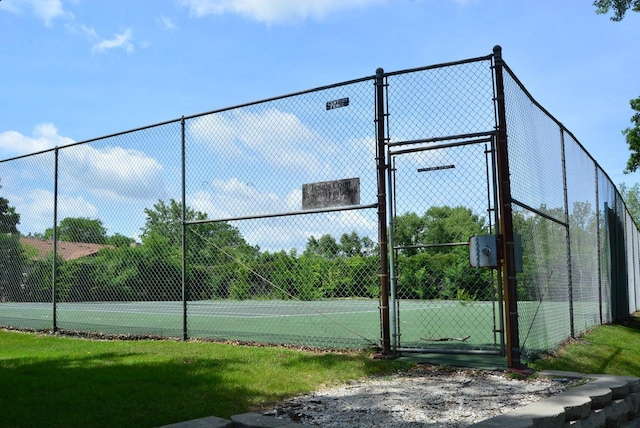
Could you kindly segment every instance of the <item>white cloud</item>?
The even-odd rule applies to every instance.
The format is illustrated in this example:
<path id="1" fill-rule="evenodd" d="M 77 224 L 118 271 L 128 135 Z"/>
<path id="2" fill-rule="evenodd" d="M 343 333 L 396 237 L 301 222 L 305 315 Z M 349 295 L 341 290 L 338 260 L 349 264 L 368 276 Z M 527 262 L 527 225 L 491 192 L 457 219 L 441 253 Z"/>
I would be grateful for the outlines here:
<path id="1" fill-rule="evenodd" d="M 9 0 L 4 2 L 0 1 L 0 10 L 4 10 L 18 14 L 22 14 L 26 12 L 30 12 L 38 18 L 43 20 L 46 26 L 51 26 L 54 19 L 64 17 L 68 19 L 73 19 L 73 14 L 69 12 L 64 11 L 61 0 Z"/>
<path id="2" fill-rule="evenodd" d="M 59 150 L 60 180 L 70 190 L 86 190 L 98 196 L 112 200 L 127 200 L 154 197 L 161 193 L 162 186 L 161 173 L 164 167 L 158 162 L 141 151 L 114 146 L 96 148 L 88 143 Z M 44 123 L 36 126 L 32 138 L 15 131 L 8 131 L 0 134 L 0 153 L 8 155 L 23 155 L 76 143 L 70 138 L 59 135 L 55 125 Z"/>
<path id="3" fill-rule="evenodd" d="M 320 19 L 333 12 L 342 9 L 361 7 L 382 2 L 388 0 L 178 0 L 178 4 L 189 7 L 191 14 L 198 17 L 209 15 L 220 15 L 231 13 L 242 15 L 260 22 L 271 23 L 291 22 L 303 20 L 309 17 Z"/>
<path id="4" fill-rule="evenodd" d="M 16 131 L 7 131 L 0 134 L 0 149 L 9 155 L 21 155 L 45 150 L 73 143 L 72 139 L 58 135 L 55 126 L 49 123 L 41 123 L 35 127 L 33 132 L 32 137 L 27 137 Z"/>
<path id="5" fill-rule="evenodd" d="M 328 233 L 339 239 L 342 234 L 356 231 L 361 236 L 369 236 L 374 240 L 378 229 L 374 211 L 368 211 L 369 216 L 357 210 L 335 212 L 319 215 L 297 215 L 235 223 L 234 225 L 240 228 L 242 234 L 250 245 L 259 245 L 262 250 L 271 251 L 289 250 L 293 248 L 303 251 L 309 237 L 313 235 L 317 238 Z M 302 189 L 292 189 L 284 198 L 267 191 L 263 192 L 236 178 L 225 180 L 215 180 L 204 189 L 187 196 L 187 205 L 195 210 L 206 213 L 209 219 L 231 218 L 246 215 L 269 214 L 293 212 L 301 212 Z"/>
<path id="6" fill-rule="evenodd" d="M 161 194 L 162 182 L 160 175 L 163 168 L 155 159 L 149 157 L 141 151 L 119 147 L 106 147 L 102 149 L 97 149 L 89 145 L 82 145 L 77 147 L 60 151 L 60 164 L 64 166 L 61 178 L 71 185 L 75 189 L 81 189 L 86 188 L 99 197 L 114 200 L 123 201 L 129 199 L 144 199 Z"/>
<path id="7" fill-rule="evenodd" d="M 11 201 L 21 215 L 21 225 L 28 224 L 28 230 L 19 229 L 22 233 L 37 232 L 42 232 L 46 229 L 52 227 L 53 214 L 54 208 L 54 196 L 52 192 L 44 189 L 35 189 L 24 195 L 10 195 Z M 97 218 L 98 214 L 97 208 L 81 196 L 74 197 L 67 194 L 59 194 L 57 202 L 58 212 L 58 218 L 61 219 L 68 217 L 80 217 Z"/>
<path id="8" fill-rule="evenodd" d="M 282 212 L 289 208 L 287 199 L 282 199 L 274 193 L 262 192 L 248 184 L 242 182 L 235 177 L 225 181 L 217 179 L 210 183 L 208 188 L 197 192 L 190 196 L 187 204 L 198 211 L 206 212 L 210 218 L 223 218 L 246 214 Z M 299 205 L 296 209 L 300 209 Z"/>
<path id="9" fill-rule="evenodd" d="M 119 34 L 115 34 L 113 38 L 109 39 L 104 39 L 99 42 L 95 43 L 92 47 L 91 52 L 102 52 L 106 50 L 120 48 L 125 50 L 129 54 L 135 53 L 135 48 L 132 42 L 133 37 L 133 33 L 131 29 L 127 28 L 124 32 Z"/>
<path id="10" fill-rule="evenodd" d="M 227 113 L 204 116 L 194 120 L 189 125 L 189 133 L 194 139 L 207 145 L 218 154 L 225 156 L 243 156 L 247 158 L 258 154 L 272 166 L 296 168 L 308 171 L 317 171 L 328 168 L 321 158 L 328 153 L 322 153 L 320 150 L 331 146 L 322 135 L 306 126 L 296 115 L 272 108 L 259 112 L 249 112 L 242 110 L 237 110 Z"/>
<path id="11" fill-rule="evenodd" d="M 177 27 L 170 18 L 163 16 L 161 16 L 158 20 L 158 21 L 162 26 L 164 29 L 171 30 L 176 29 Z"/>

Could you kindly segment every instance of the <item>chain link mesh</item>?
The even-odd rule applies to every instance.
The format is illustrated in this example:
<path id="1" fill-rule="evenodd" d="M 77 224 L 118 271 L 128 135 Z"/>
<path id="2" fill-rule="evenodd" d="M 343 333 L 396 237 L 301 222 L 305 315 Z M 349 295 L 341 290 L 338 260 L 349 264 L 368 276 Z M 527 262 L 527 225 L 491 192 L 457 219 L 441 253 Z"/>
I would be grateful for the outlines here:
<path id="1" fill-rule="evenodd" d="M 381 335 L 376 153 L 375 88 L 373 77 L 208 113 L 0 162 L 2 229 L 0 236 L 0 325 L 34 329 L 53 328 L 101 333 L 193 337 L 338 348 L 361 348 L 379 344 Z M 498 270 L 471 268 L 469 237 L 499 233 L 493 134 L 497 128 L 492 56 L 385 75 L 387 147 L 391 169 L 393 261 L 393 336 L 402 350 L 500 351 L 503 305 Z M 523 269 L 517 275 L 520 342 L 524 357 L 532 357 L 600 323 L 617 320 L 640 308 L 640 235 L 615 186 L 574 137 L 534 101 L 507 68 L 504 86 L 511 176 L 513 224 L 523 246 Z M 359 199 L 351 208 L 303 211 L 303 185 L 358 180 Z"/>
<path id="2" fill-rule="evenodd" d="M 365 80 L 190 118 L 186 122 L 188 168 L 186 183 L 189 205 L 214 222 L 189 225 L 190 309 L 204 299 L 214 303 L 214 310 L 228 315 L 190 318 L 190 335 L 196 336 L 329 347 L 365 347 L 378 342 L 379 336 L 379 298 L 376 212 L 373 208 L 325 213 L 306 213 L 302 211 L 303 185 L 352 178 L 358 178 L 360 206 L 376 203 L 377 185 L 375 170 L 375 128 L 372 120 L 373 80 Z"/>
<path id="3" fill-rule="evenodd" d="M 518 301 L 520 344 L 523 356 L 531 358 L 560 345 L 566 338 L 578 335 L 599 324 L 614 321 L 638 310 L 636 295 L 639 261 L 634 257 L 638 231 L 613 183 L 572 135 L 532 99 L 510 72 L 505 77 L 505 91 L 515 232 L 522 236 L 524 271 L 518 274 Z"/>

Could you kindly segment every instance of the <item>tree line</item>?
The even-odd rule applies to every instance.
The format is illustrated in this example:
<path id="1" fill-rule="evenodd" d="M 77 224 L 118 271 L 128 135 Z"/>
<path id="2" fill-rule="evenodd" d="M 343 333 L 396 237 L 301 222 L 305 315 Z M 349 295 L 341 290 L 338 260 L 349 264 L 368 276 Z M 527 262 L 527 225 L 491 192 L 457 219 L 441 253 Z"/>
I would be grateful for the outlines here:
<path id="1" fill-rule="evenodd" d="M 225 222 L 203 222 L 187 226 L 188 300 L 226 299 L 284 299 L 375 298 L 379 296 L 379 247 L 370 237 L 358 235 L 355 231 L 336 238 L 329 234 L 309 237 L 304 250 L 265 251 L 246 242 L 239 229 Z M 71 260 L 57 259 L 56 295 L 58 301 L 173 301 L 182 299 L 182 205 L 174 200 L 160 201 L 145 210 L 146 219 L 140 237 L 142 243 L 136 245 L 133 239 L 119 234 L 109 236 L 100 219 L 66 218 L 60 222 L 56 235 L 60 241 L 96 243 L 106 245 L 95 255 Z M 470 237 L 490 233 L 485 218 L 464 207 L 430 207 L 423 214 L 407 213 L 394 218 L 394 237 L 398 297 L 404 299 L 435 299 L 469 301 L 495 300 L 497 294 L 495 273 L 488 269 L 477 269 L 470 266 L 467 242 Z M 42 258 L 35 249 L 20 243 L 19 215 L 6 199 L 0 197 L 0 263 L 2 267 L 0 297 L 3 301 L 51 301 L 53 258 L 51 253 Z M 563 228 L 538 216 L 529 216 L 517 212 L 513 215 L 516 231 L 522 235 L 526 254 L 523 273 L 519 274 L 519 300 L 538 300 L 555 272 L 566 265 L 566 255 L 561 244 L 565 232 Z M 583 242 L 595 242 L 597 228 L 593 206 L 577 203 L 572 212 L 573 235 Z M 206 214 L 187 207 L 186 221 L 206 220 Z M 41 233 L 28 236 L 50 240 L 54 231 L 48 229 Z M 574 260 L 581 260 L 580 251 L 593 251 L 577 246 Z M 558 217 L 563 215 L 561 209 L 556 209 Z"/>

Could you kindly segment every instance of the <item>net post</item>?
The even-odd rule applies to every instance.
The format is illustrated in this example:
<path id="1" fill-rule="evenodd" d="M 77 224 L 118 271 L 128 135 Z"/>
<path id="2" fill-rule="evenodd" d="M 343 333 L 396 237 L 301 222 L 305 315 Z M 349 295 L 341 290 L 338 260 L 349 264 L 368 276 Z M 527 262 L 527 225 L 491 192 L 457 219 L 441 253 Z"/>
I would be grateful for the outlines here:
<path id="1" fill-rule="evenodd" d="M 514 242 L 511 189 L 508 152 L 506 113 L 503 72 L 504 64 L 502 57 L 502 49 L 499 45 L 493 48 L 496 105 L 497 115 L 497 157 L 498 191 L 500 210 L 500 226 L 502 257 L 503 285 L 506 317 L 507 367 L 517 369 L 522 368 L 519 340 L 516 269 L 515 265 Z"/>

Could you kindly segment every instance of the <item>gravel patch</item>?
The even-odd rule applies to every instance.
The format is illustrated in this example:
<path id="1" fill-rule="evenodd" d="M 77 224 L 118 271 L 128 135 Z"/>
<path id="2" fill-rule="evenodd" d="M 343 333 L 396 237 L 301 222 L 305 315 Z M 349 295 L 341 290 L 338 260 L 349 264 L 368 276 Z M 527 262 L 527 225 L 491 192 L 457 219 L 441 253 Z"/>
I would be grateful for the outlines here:
<path id="1" fill-rule="evenodd" d="M 373 377 L 326 389 L 284 401 L 274 409 L 264 413 L 304 425 L 327 427 L 416 427 L 420 426 L 453 428 L 468 426 L 562 392 L 581 383 L 575 380 L 534 378 L 522 379 L 512 379 L 503 371 L 493 371 L 424 365 L 419 365 L 410 370 L 383 377 Z"/>

